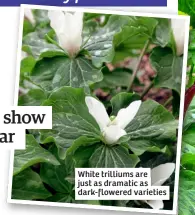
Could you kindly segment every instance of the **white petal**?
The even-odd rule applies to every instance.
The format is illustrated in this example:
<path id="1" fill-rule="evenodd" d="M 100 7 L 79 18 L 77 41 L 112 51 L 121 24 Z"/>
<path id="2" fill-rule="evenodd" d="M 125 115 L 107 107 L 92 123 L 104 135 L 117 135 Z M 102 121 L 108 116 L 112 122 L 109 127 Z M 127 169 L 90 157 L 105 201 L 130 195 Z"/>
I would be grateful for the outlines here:
<path id="1" fill-rule="evenodd" d="M 64 13 L 61 11 L 49 11 L 48 14 L 48 16 L 50 20 L 50 26 L 54 29 L 57 36 L 59 40 L 64 38 L 59 38 L 63 35 L 64 31 Z M 59 41 L 60 43 L 62 42 L 60 41 Z"/>
<path id="2" fill-rule="evenodd" d="M 54 11 L 49 11 L 48 15 L 51 21 L 51 26 L 55 31 L 59 40 L 60 46 L 70 54 L 71 56 L 79 52 L 80 48 L 82 44 L 82 39 L 83 19 L 83 13 L 79 12 L 72 13 L 70 12 Z"/>
<path id="3" fill-rule="evenodd" d="M 80 48 L 80 47 L 82 44 L 82 38 L 83 20 L 83 13 L 79 12 L 75 12 L 74 14 L 70 13 L 66 12 L 68 13 L 65 13 L 65 31 L 68 39 L 70 43 L 76 47 Z"/>
<path id="4" fill-rule="evenodd" d="M 117 142 L 120 138 L 121 137 L 125 135 L 126 135 L 126 134 L 125 130 L 121 129 L 119 126 L 115 125 L 110 125 L 110 126 L 105 128 L 103 133 L 106 143 L 111 145 Z"/>
<path id="5" fill-rule="evenodd" d="M 185 20 L 179 19 L 172 19 L 171 21 L 171 25 L 175 41 L 176 42 L 177 54 L 179 56 L 183 54 L 184 48 L 185 32 L 185 22 L 186 24 Z"/>
<path id="6" fill-rule="evenodd" d="M 159 186 L 163 185 L 166 180 L 171 176 L 175 169 L 175 164 L 173 163 L 165 163 L 167 164 L 163 164 L 156 167 L 151 170 L 151 182 L 152 186 Z"/>
<path id="7" fill-rule="evenodd" d="M 113 120 L 111 124 L 116 125 L 118 125 L 123 129 L 133 120 L 137 113 L 140 107 L 141 103 L 141 101 L 135 101 L 133 102 L 126 108 L 121 109 L 118 113 L 116 118 Z"/>
<path id="8" fill-rule="evenodd" d="M 31 23 L 31 24 L 35 25 L 36 22 L 33 14 L 31 9 L 27 8 L 24 10 L 24 15 Z"/>
<path id="9" fill-rule="evenodd" d="M 162 200 L 147 200 L 149 201 L 145 201 L 151 208 L 159 210 L 159 209 L 163 209 L 164 205 Z"/>
<path id="10" fill-rule="evenodd" d="M 85 101 L 88 108 L 89 112 L 95 119 L 99 126 L 101 130 L 102 132 L 106 126 L 110 123 L 110 120 L 108 115 L 104 106 L 101 102 L 94 98 L 89 96 L 87 96 L 86 98 L 85 96 Z"/>

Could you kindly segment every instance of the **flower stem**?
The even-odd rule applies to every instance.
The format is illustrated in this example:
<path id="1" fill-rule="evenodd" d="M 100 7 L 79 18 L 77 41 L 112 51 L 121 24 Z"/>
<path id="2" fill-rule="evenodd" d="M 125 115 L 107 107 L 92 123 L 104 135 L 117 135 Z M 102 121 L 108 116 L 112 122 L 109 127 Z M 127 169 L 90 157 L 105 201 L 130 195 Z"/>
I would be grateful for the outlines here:
<path id="1" fill-rule="evenodd" d="M 164 106 L 165 107 L 173 100 L 173 96 L 170 97 L 170 98 L 165 101 Z"/>
<path id="2" fill-rule="evenodd" d="M 154 83 L 152 80 L 151 82 L 144 90 L 141 95 L 141 99 L 143 99 L 145 95 L 149 92 L 152 87 L 153 87 Z"/>
<path id="3" fill-rule="evenodd" d="M 138 71 L 140 64 L 145 53 L 149 45 L 150 40 L 148 39 L 145 44 L 142 50 L 138 59 L 138 61 L 136 65 L 132 75 L 130 81 L 127 91 L 131 91 L 132 86 L 134 81 L 136 77 L 136 75 Z"/>

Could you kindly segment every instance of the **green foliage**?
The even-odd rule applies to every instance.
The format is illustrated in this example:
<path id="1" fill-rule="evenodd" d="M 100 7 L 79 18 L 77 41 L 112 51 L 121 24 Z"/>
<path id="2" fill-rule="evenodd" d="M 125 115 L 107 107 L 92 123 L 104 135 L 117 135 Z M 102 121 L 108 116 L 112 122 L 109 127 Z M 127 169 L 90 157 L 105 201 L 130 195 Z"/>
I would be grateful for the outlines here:
<path id="1" fill-rule="evenodd" d="M 178 7 L 179 11 L 183 12 L 191 17 L 191 24 L 194 28 L 195 24 L 195 10 L 194 12 L 195 5 L 195 1 L 193 0 L 178 0 Z"/>
<path id="2" fill-rule="evenodd" d="M 167 48 L 161 48 L 160 47 L 153 49 L 153 50 L 150 56 L 150 60 L 153 67 L 157 73 L 157 74 L 154 81 L 154 85 L 157 87 L 165 87 L 174 90 L 180 94 L 181 87 L 181 83 L 183 58 L 175 56 L 171 50 Z"/>
<path id="3" fill-rule="evenodd" d="M 29 200 L 34 200 L 39 199 L 37 200 L 45 199 L 53 195 L 45 188 L 40 177 L 37 173 L 33 171 L 30 168 L 23 171 L 17 175 L 13 177 L 12 196 L 12 198 L 16 199 Z"/>
<path id="4" fill-rule="evenodd" d="M 53 155 L 49 152 L 41 147 L 37 142 L 35 138 L 31 135 L 26 135 L 26 149 L 24 150 L 18 150 L 15 152 L 14 161 L 14 175 L 18 174 L 19 173 L 25 169 L 35 164 L 43 162 L 48 162 L 53 164 L 54 165 L 59 165 L 59 163 Z"/>
<path id="5" fill-rule="evenodd" d="M 194 143 L 195 137 L 195 114 L 194 116 L 195 110 L 195 99 L 193 98 L 191 103 L 189 106 L 184 118 L 183 131 L 182 151 L 181 164 L 180 182 L 179 191 L 179 215 L 193 215 L 195 212 L 194 202 L 195 198 L 195 182 L 194 184 L 195 178 L 195 141 Z M 195 80 L 195 73 L 194 69 L 195 61 L 195 29 L 194 31 L 195 23 L 195 0 L 179 0 L 179 10 L 187 15 L 190 15 L 191 21 L 190 40 L 189 45 L 188 62 L 187 83 L 187 88 L 194 86 Z M 188 102 L 186 95 L 186 103 Z"/>

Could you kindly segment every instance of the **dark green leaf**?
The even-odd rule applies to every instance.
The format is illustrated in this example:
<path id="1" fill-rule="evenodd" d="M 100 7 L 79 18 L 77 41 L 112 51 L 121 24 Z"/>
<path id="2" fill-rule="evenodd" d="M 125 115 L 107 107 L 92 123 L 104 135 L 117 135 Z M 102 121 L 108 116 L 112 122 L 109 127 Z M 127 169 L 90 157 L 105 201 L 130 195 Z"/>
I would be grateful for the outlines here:
<path id="1" fill-rule="evenodd" d="M 64 162 L 62 163 L 61 161 L 61 165 L 57 166 L 45 163 L 41 164 L 41 166 L 40 175 L 43 182 L 47 184 L 51 187 L 57 192 L 65 194 L 70 194 L 72 193 L 73 185 L 66 180 L 66 177 L 70 175 L 69 169 L 71 165 L 71 169 L 73 172 L 73 169 L 72 162 L 70 158 L 66 158 Z"/>
<path id="2" fill-rule="evenodd" d="M 157 74 L 154 81 L 154 86 L 157 87 L 163 87 L 175 90 L 176 91 L 180 94 L 181 88 L 182 67 L 183 62 L 183 58 L 175 56 L 169 48 L 164 48 L 156 47 L 158 48 L 154 48 L 150 56 L 150 61 Z"/>
<path id="3" fill-rule="evenodd" d="M 148 152 L 154 152 L 158 153 L 159 152 L 164 153 L 168 153 L 168 154 L 170 153 L 169 149 L 167 145 L 168 144 L 163 142 L 157 141 L 156 141 L 141 139 L 143 140 L 129 140 L 129 145 L 130 149 L 134 152 L 134 154 L 138 155 L 138 156 L 143 154 L 143 153 L 147 151 Z"/>
<path id="4" fill-rule="evenodd" d="M 87 41 L 83 48 L 88 51 L 92 58 L 92 62 L 96 67 L 100 67 L 105 62 L 107 63 L 112 61 L 114 56 L 114 52 L 113 39 L 115 34 L 121 31 L 121 27 L 127 23 L 129 19 L 130 18 L 126 16 L 112 15 L 109 19 L 109 20 L 107 24 L 92 35 L 90 37 Z"/>
<path id="5" fill-rule="evenodd" d="M 133 52 L 135 55 L 135 49 L 139 49 L 138 50 L 143 48 L 147 40 L 153 39 L 152 38 L 152 36 L 156 26 L 157 26 L 158 22 L 155 18 L 143 17 L 129 17 L 129 22 L 123 27 L 121 32 L 116 35 L 115 34 L 114 40 L 115 50 L 116 52 L 114 62 L 121 60 L 122 60 L 127 57 L 132 55 Z"/>
<path id="6" fill-rule="evenodd" d="M 53 129 L 49 130 L 41 131 L 42 135 L 42 139 L 43 143 L 55 141 L 56 144 L 59 150 L 60 156 L 63 159 L 65 156 L 65 152 L 69 146 L 74 143 L 74 141 L 82 136 L 84 136 L 93 143 L 95 139 L 100 141 L 101 137 L 101 134 L 98 126 L 94 118 L 89 114 L 88 109 L 85 103 L 85 94 L 83 89 L 79 89 L 67 87 L 64 87 L 52 93 L 48 100 L 44 102 L 44 106 L 53 106 Z"/>
<path id="7" fill-rule="evenodd" d="M 47 99 L 47 95 L 46 94 L 43 90 L 39 89 L 32 89 L 28 91 L 28 93 L 19 97 L 18 104 L 20 106 L 39 106 L 41 105 L 43 101 Z"/>
<path id="8" fill-rule="evenodd" d="M 176 135 L 178 123 L 170 112 L 161 105 L 152 100 L 147 101 L 143 102 L 136 116 L 130 124 L 126 128 L 127 133 L 130 138 L 129 145 L 130 149 L 135 152 L 133 153 L 141 154 L 145 151 L 153 151 L 164 152 L 168 149 L 165 147 L 170 141 L 176 141 Z"/>
<path id="9" fill-rule="evenodd" d="M 40 200 L 45 199 L 51 196 L 51 193 L 47 191 L 43 184 L 39 175 L 30 169 L 26 169 L 19 174 L 13 177 L 12 192 L 12 199 L 31 200 Z"/>
<path id="10" fill-rule="evenodd" d="M 95 68 L 91 63 L 91 61 L 83 57 L 79 57 L 75 59 L 71 59 L 66 57 L 54 57 L 56 58 L 48 59 L 43 59 L 42 61 L 38 62 L 31 74 L 31 78 L 34 83 L 42 87 L 42 88 L 46 90 L 50 90 L 57 89 L 64 86 L 68 86 L 76 88 L 82 88 L 88 89 L 91 84 L 101 81 L 103 77 L 100 69 Z"/>
<path id="11" fill-rule="evenodd" d="M 35 164 L 42 162 L 46 162 L 51 163 L 54 165 L 59 165 L 59 163 L 57 159 L 49 152 L 45 149 L 40 146 L 32 135 L 26 135 L 26 149 L 24 150 L 19 150 L 15 151 L 14 162 L 14 175 L 18 174 L 19 173 L 25 169 Z"/>
<path id="12" fill-rule="evenodd" d="M 182 149 L 183 153 L 190 153 L 195 154 L 195 126 L 193 126 L 195 125 L 191 126 L 188 130 L 183 133 L 182 140 Z"/>
<path id="13" fill-rule="evenodd" d="M 194 184 L 195 178 L 195 172 L 184 170 L 180 172 L 180 176 L 179 193 L 179 215 L 194 215 L 195 213 L 195 209 L 194 205 L 195 199 L 195 182 Z"/>
<path id="14" fill-rule="evenodd" d="M 117 68 L 112 71 L 108 71 L 110 70 L 106 67 L 102 70 L 103 74 L 103 79 L 102 81 L 95 84 L 95 88 L 109 88 L 124 87 L 128 87 L 130 82 L 131 76 L 132 71 L 128 69 L 122 68 Z M 137 83 L 138 81 L 136 78 L 135 82 Z"/>
<path id="15" fill-rule="evenodd" d="M 127 149 L 119 145 L 114 146 L 112 147 L 105 145 L 102 144 L 95 150 L 91 157 L 89 161 L 89 166 L 92 168 L 131 168 L 135 167 L 138 162 L 139 162 L 139 158 L 135 155 L 131 154 L 130 155 Z"/>
<path id="16" fill-rule="evenodd" d="M 176 51 L 175 43 L 172 31 L 171 24 L 171 20 L 169 19 L 162 18 L 158 18 L 158 25 L 156 27 L 153 37 L 153 42 L 158 45 L 159 45 L 164 48 L 165 46 L 170 47 L 173 51 L 174 54 Z"/>
<path id="17" fill-rule="evenodd" d="M 65 56 L 66 54 L 64 51 L 55 45 L 50 43 L 46 42 L 46 40 L 40 38 L 37 32 L 34 32 L 27 35 L 23 38 L 23 47 L 22 49 L 31 55 L 36 59 L 39 60 L 46 57 L 49 58 L 51 58 L 55 56 Z"/>
<path id="18" fill-rule="evenodd" d="M 48 12 L 48 10 L 36 9 L 35 9 L 31 12 L 33 12 L 34 17 L 36 21 L 37 26 L 38 25 L 42 25 L 42 26 L 49 23 Z"/>
<path id="19" fill-rule="evenodd" d="M 82 146 L 77 149 L 73 156 L 73 158 L 75 161 L 75 167 L 80 168 L 90 167 L 89 166 L 89 160 L 92 155 L 96 149 L 98 147 L 102 145 L 100 144 L 94 144 L 96 145 L 92 144 L 94 145 L 83 146 L 85 147 Z"/>
<path id="20" fill-rule="evenodd" d="M 194 28 L 195 24 L 195 12 L 194 7 L 195 9 L 195 1 L 193 0 L 178 0 L 179 11 L 181 11 L 189 15 L 190 15 L 191 19 L 191 24 Z"/>
<path id="21" fill-rule="evenodd" d="M 129 93 L 123 92 L 121 93 L 120 93 L 113 97 L 110 102 L 111 102 L 112 108 L 112 115 L 116 116 L 117 114 L 120 109 L 128 107 L 133 101 L 140 100 L 140 96 L 139 95 L 134 93 Z"/>

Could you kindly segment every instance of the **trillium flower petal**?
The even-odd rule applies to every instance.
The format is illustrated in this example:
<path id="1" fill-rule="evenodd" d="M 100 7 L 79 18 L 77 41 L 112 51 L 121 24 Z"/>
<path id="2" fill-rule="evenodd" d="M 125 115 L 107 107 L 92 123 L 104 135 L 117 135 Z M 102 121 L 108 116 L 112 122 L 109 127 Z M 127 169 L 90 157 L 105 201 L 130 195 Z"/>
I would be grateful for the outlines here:
<path id="1" fill-rule="evenodd" d="M 64 19 L 65 35 L 66 40 L 64 41 L 65 43 L 64 45 L 66 50 L 72 55 L 78 52 L 79 51 L 82 44 L 82 38 L 83 20 L 83 13 L 79 12 L 72 13 L 66 12 L 65 15 Z"/>
<path id="2" fill-rule="evenodd" d="M 167 164 L 163 164 L 156 167 L 151 170 L 151 182 L 152 186 L 160 186 L 164 184 L 167 179 L 171 176 L 175 169 L 175 164 L 173 163 L 165 163 Z"/>
<path id="3" fill-rule="evenodd" d="M 95 119 L 99 126 L 101 130 L 102 132 L 106 126 L 110 123 L 110 119 L 104 106 L 101 102 L 94 98 L 89 96 L 87 96 L 86 98 L 85 96 L 85 101 L 88 108 L 89 112 Z"/>
<path id="4" fill-rule="evenodd" d="M 24 10 L 24 16 L 30 21 L 32 25 L 35 25 L 36 22 L 33 14 L 31 9 L 27 8 Z"/>
<path id="5" fill-rule="evenodd" d="M 185 20 L 176 19 L 172 19 L 171 21 L 171 25 L 175 41 L 176 42 L 177 54 L 179 56 L 183 54 L 184 48 L 185 32 L 185 28 L 180 26 L 185 26 Z"/>
<path id="6" fill-rule="evenodd" d="M 152 208 L 158 210 L 163 208 L 164 206 L 164 204 L 162 200 L 150 200 L 148 201 L 144 201 Z"/>
<path id="7" fill-rule="evenodd" d="M 106 143 L 111 145 L 117 142 L 120 138 L 121 137 L 125 135 L 126 135 L 126 131 L 122 129 L 117 125 L 110 125 L 110 126 L 105 128 L 103 133 L 105 141 L 106 141 Z"/>
<path id="8" fill-rule="evenodd" d="M 82 39 L 83 19 L 83 13 L 79 12 L 71 13 L 72 12 L 53 11 L 49 11 L 48 16 L 51 21 L 50 25 L 55 31 L 59 41 L 60 46 L 65 50 L 72 56 L 79 52 L 80 48 L 82 44 Z"/>
<path id="9" fill-rule="evenodd" d="M 60 38 L 60 36 L 63 35 L 64 31 L 64 13 L 61 11 L 49 11 L 48 14 L 48 16 L 50 20 L 50 26 L 54 29 L 56 34 L 59 40 Z M 60 40 L 59 42 L 61 42 Z"/>
<path id="10" fill-rule="evenodd" d="M 121 109 L 118 113 L 116 118 L 112 121 L 112 124 L 115 125 L 117 124 L 118 125 L 123 129 L 133 120 L 137 113 L 140 107 L 141 103 L 141 101 L 135 101 L 133 102 L 126 108 Z"/>

